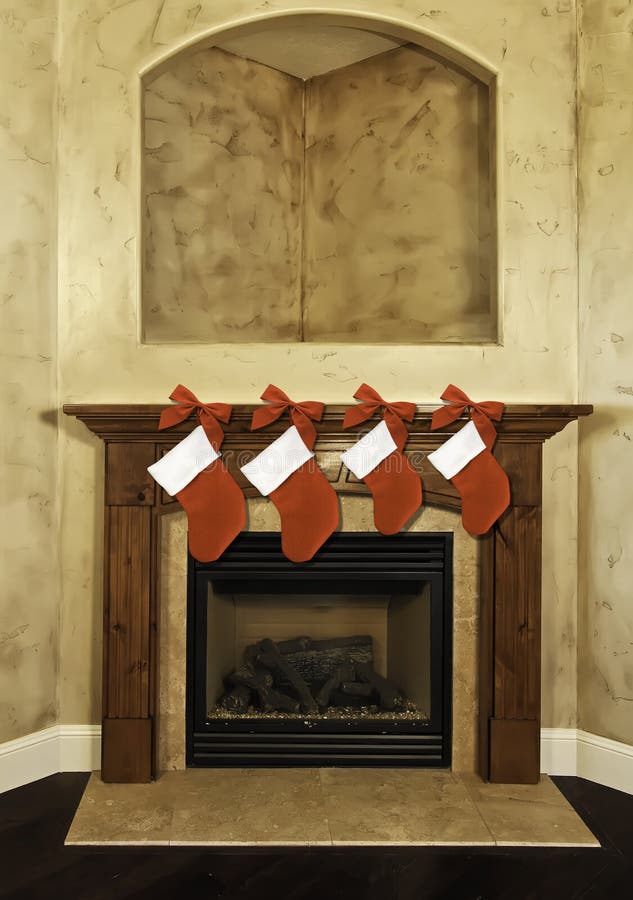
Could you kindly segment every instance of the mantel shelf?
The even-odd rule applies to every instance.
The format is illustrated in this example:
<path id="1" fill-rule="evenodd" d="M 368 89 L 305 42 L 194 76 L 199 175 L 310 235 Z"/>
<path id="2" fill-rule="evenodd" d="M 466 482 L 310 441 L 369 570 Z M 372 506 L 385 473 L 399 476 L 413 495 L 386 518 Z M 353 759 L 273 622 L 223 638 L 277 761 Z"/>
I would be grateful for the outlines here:
<path id="1" fill-rule="evenodd" d="M 65 414 L 78 418 L 95 434 L 107 441 L 154 441 L 158 439 L 163 443 L 173 443 L 195 426 L 195 416 L 166 431 L 158 431 L 159 416 L 165 405 L 145 404 L 67 404 L 62 408 Z M 556 404 L 519 404 L 506 406 L 503 417 L 497 428 L 500 442 L 541 442 L 562 430 L 571 421 L 590 415 L 594 408 L 590 405 Z M 257 405 L 235 404 L 229 425 L 223 426 L 226 436 L 226 446 L 236 445 L 245 446 L 244 437 L 254 446 L 265 443 L 288 427 L 287 416 L 256 433 L 250 432 L 250 422 Z M 414 420 L 409 425 L 409 446 L 418 443 L 441 443 L 447 435 L 456 431 L 463 425 L 463 419 L 439 431 L 431 432 L 431 417 L 437 405 L 418 405 Z M 339 443 L 352 441 L 353 431 L 343 429 L 342 424 L 348 405 L 326 405 L 322 421 L 316 425 L 319 440 Z"/>

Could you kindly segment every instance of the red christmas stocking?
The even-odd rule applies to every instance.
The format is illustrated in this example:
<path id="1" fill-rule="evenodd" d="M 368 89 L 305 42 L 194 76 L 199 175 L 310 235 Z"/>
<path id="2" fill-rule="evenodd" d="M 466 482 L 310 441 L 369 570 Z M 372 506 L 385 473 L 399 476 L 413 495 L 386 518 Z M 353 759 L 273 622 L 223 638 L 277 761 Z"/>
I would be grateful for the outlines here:
<path id="1" fill-rule="evenodd" d="M 170 427 L 185 419 L 196 409 L 201 424 L 157 462 L 148 468 L 151 475 L 171 497 L 175 495 L 187 513 L 189 549 L 193 557 L 202 563 L 215 561 L 243 528 L 246 520 L 246 508 L 242 492 L 222 461 L 218 450 L 225 436 L 217 419 L 228 422 L 232 408 L 225 404 L 201 404 L 189 390 L 179 385 L 171 395 L 171 399 L 180 401 L 179 405 L 167 408 L 161 415 L 159 429 Z"/>
<path id="2" fill-rule="evenodd" d="M 422 485 L 420 477 L 402 452 L 408 436 L 407 429 L 402 420 L 412 421 L 415 411 L 415 404 L 403 402 L 388 404 L 368 384 L 363 384 L 353 396 L 363 402 L 347 411 L 343 423 L 346 429 L 368 420 L 382 407 L 384 419 L 341 456 L 343 462 L 357 478 L 364 481 L 370 489 L 374 503 L 374 520 L 377 530 L 386 535 L 397 534 L 422 504 Z"/>
<path id="3" fill-rule="evenodd" d="M 271 401 L 270 405 L 261 407 L 254 412 L 251 427 L 253 431 L 276 420 L 288 409 L 293 425 L 249 463 L 241 467 L 241 471 L 263 496 L 269 496 L 280 514 L 282 549 L 287 558 L 296 563 L 308 561 L 335 530 L 339 521 L 338 499 L 334 490 L 317 465 L 312 448 L 316 439 L 316 430 L 310 419 L 318 421 L 322 418 L 324 405 L 316 402 L 294 404 L 282 390 L 270 384 L 261 398 Z"/>
<path id="4" fill-rule="evenodd" d="M 466 531 L 473 535 L 483 535 L 505 511 L 510 501 L 510 491 L 508 477 L 491 453 L 497 434 L 491 419 L 500 420 L 503 413 L 504 405 L 491 400 L 475 405 L 459 388 L 449 385 L 441 397 L 452 404 L 441 408 L 433 414 L 432 429 L 440 428 L 458 419 L 469 406 L 472 418 L 462 429 L 451 437 L 436 451 L 428 455 L 428 459 L 441 474 L 455 485 L 462 499 L 462 522 Z"/>

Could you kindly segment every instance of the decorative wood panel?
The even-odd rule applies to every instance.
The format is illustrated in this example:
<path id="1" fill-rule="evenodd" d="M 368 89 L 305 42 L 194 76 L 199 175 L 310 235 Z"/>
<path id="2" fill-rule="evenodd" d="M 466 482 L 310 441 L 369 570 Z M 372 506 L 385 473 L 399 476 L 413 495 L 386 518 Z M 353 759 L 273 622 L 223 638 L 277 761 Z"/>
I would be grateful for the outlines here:
<path id="1" fill-rule="evenodd" d="M 495 717 L 524 719 L 537 718 L 540 714 L 540 604 L 541 582 L 541 507 L 511 507 L 496 525 L 495 537 L 494 706 Z"/>
<path id="2" fill-rule="evenodd" d="M 487 780 L 490 774 L 490 723 L 494 709 L 494 680 L 495 676 L 494 653 L 495 568 L 495 534 L 493 529 L 480 539 L 480 587 L 479 654 L 479 734 L 478 759 L 480 775 Z"/>
<path id="3" fill-rule="evenodd" d="M 105 671 L 106 676 L 104 702 L 105 715 L 110 718 L 141 718 L 149 716 L 149 670 L 151 555 L 151 510 L 145 507 L 113 506 L 106 510 L 106 618 L 104 623 Z"/>
<path id="4" fill-rule="evenodd" d="M 118 719 L 104 718 L 102 726 L 102 740 L 104 752 L 102 756 L 101 773 L 104 782 L 138 783 L 151 781 L 154 771 L 152 767 L 152 721 L 148 718 L 132 718 Z"/>
<path id="5" fill-rule="evenodd" d="M 542 455 L 540 442 L 532 443 L 507 443 L 500 439 L 495 446 L 494 454 L 507 474 L 513 489 L 511 501 L 514 506 L 537 506 L 541 505 L 542 485 Z"/>
<path id="6" fill-rule="evenodd" d="M 538 783 L 540 775 L 540 719 L 501 719 L 491 718 L 490 723 L 490 780 L 499 783 Z"/>
<path id="7" fill-rule="evenodd" d="M 110 443 L 106 445 L 106 505 L 133 505 L 142 504 L 151 506 L 154 502 L 155 482 L 146 469 L 155 461 L 155 450 L 152 444 L 126 443 Z"/>

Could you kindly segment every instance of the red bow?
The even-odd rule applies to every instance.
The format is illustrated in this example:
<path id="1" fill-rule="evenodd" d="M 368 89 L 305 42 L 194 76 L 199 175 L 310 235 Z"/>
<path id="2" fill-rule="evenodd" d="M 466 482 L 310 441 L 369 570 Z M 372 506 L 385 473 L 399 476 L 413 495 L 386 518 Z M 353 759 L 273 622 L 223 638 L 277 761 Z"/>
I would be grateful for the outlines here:
<path id="1" fill-rule="evenodd" d="M 197 412 L 198 420 L 203 427 L 209 440 L 217 452 L 224 439 L 224 432 L 217 419 L 225 423 L 229 422 L 233 406 L 223 403 L 207 404 L 201 403 L 195 395 L 180 383 L 170 395 L 170 399 L 177 401 L 178 405 L 168 407 L 162 411 L 159 423 L 159 429 L 169 428 L 184 421 L 195 411 Z"/>
<path id="2" fill-rule="evenodd" d="M 251 423 L 251 430 L 257 430 L 277 420 L 285 411 L 289 410 L 292 423 L 296 426 L 303 441 L 310 450 L 313 446 L 317 436 L 316 429 L 310 420 L 320 421 L 324 411 L 324 404 L 316 401 L 305 401 L 301 403 L 295 403 L 279 388 L 270 384 L 260 397 L 264 400 L 270 401 L 270 405 L 259 407 L 254 411 Z"/>
<path id="3" fill-rule="evenodd" d="M 441 407 L 433 413 L 431 428 L 434 430 L 456 421 L 464 412 L 466 408 L 470 408 L 471 417 L 486 445 L 490 448 L 496 439 L 496 430 L 490 419 L 498 421 L 502 418 L 505 404 L 495 401 L 486 401 L 476 404 L 462 391 L 450 383 L 441 396 L 442 400 L 447 400 L 451 405 Z"/>
<path id="4" fill-rule="evenodd" d="M 353 398 L 363 401 L 357 406 L 351 407 L 346 411 L 343 424 L 344 429 L 355 426 L 371 418 L 381 407 L 383 411 L 383 417 L 399 449 L 402 450 L 408 436 L 408 432 L 402 420 L 410 421 L 414 418 L 416 407 L 414 403 L 406 402 L 387 403 L 374 389 L 364 382 L 355 393 Z"/>

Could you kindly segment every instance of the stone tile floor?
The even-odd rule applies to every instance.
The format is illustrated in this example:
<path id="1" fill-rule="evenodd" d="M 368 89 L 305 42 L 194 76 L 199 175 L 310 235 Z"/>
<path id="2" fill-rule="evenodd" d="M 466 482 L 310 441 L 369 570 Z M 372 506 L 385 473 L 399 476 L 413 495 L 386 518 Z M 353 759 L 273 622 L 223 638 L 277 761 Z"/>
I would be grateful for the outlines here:
<path id="1" fill-rule="evenodd" d="M 544 775 L 538 785 L 487 785 L 477 776 L 430 769 L 191 769 L 181 772 L 167 772 L 155 783 L 144 785 L 103 784 L 97 772 L 91 776 L 65 841 L 67 845 L 263 846 L 517 846 L 600 847 L 599 842 L 550 779 Z"/>

